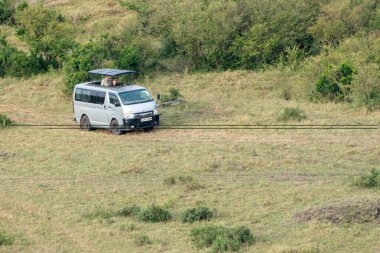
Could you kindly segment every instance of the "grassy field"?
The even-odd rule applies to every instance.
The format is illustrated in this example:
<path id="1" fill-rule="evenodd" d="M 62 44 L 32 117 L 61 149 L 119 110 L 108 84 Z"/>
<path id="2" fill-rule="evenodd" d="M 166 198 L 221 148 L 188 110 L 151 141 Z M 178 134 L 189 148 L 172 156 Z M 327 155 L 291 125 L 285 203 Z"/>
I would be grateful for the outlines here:
<path id="1" fill-rule="evenodd" d="M 366 130 L 179 130 L 157 129 L 150 133 L 134 132 L 116 137 L 103 130 L 84 132 L 77 129 L 67 130 L 16 127 L 0 131 L 0 231 L 11 237 L 14 244 L 0 247 L 0 252 L 206 252 L 209 250 L 195 248 L 189 235 L 192 228 L 208 225 L 220 225 L 228 227 L 247 226 L 255 237 L 254 245 L 243 248 L 242 252 L 380 252 L 380 228 L 377 222 L 341 224 L 319 222 L 297 223 L 292 216 L 310 207 L 323 206 L 342 201 L 353 201 L 364 198 L 372 199 L 379 196 L 380 190 L 360 188 L 352 184 L 353 178 L 368 173 L 371 169 L 380 167 L 380 129 Z M 349 104 L 316 104 L 301 100 L 284 100 L 279 97 L 278 83 L 282 80 L 274 70 L 260 73 L 244 71 L 187 75 L 170 75 L 140 80 L 153 94 L 166 93 L 172 87 L 177 87 L 184 96 L 185 103 L 177 107 L 162 109 L 162 124 L 282 124 L 276 121 L 279 112 L 286 107 L 300 107 L 308 117 L 302 122 L 286 122 L 290 124 L 380 124 L 380 111 L 354 110 Z M 49 73 L 27 80 L 5 79 L 0 80 L 0 111 L 19 123 L 36 124 L 73 124 L 71 101 L 62 95 L 63 81 L 60 74 Z M 172 221 L 154 224 L 142 222 L 132 217 L 120 217 L 109 215 L 128 205 L 134 204 L 145 207 L 153 204 L 165 207 L 173 214 Z M 180 214 L 189 207 L 206 206 L 216 211 L 217 217 L 208 222 L 181 223 Z M 168 177 L 190 176 L 193 180 L 189 183 L 169 185 L 164 183 Z M 152 244 L 136 243 L 137 239 L 143 235 L 148 236 Z"/>

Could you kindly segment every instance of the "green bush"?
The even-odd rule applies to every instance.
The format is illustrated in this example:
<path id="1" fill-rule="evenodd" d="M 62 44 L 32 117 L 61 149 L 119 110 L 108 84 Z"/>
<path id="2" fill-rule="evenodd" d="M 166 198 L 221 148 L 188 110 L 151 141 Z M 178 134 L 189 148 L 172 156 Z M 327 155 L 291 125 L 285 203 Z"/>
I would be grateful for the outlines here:
<path id="1" fill-rule="evenodd" d="M 154 205 L 152 205 L 145 209 L 143 209 L 139 212 L 138 217 L 141 221 L 153 223 L 159 222 L 163 222 L 171 220 L 172 217 L 169 211 L 166 210 Z"/>
<path id="2" fill-rule="evenodd" d="M 298 108 L 293 108 L 285 107 L 287 108 L 282 109 L 279 114 L 277 118 L 277 121 L 283 121 L 281 122 L 292 121 L 301 121 L 307 118 L 305 112 Z"/>
<path id="3" fill-rule="evenodd" d="M 351 84 L 357 71 L 353 66 L 346 62 L 337 67 L 331 64 L 329 65 L 327 70 L 320 77 L 316 85 L 316 92 L 324 98 L 333 101 L 338 101 L 349 100 L 352 88 Z"/>
<path id="4" fill-rule="evenodd" d="M 212 219 L 214 215 L 214 214 L 209 208 L 205 207 L 199 207 L 195 208 L 187 209 L 182 215 L 181 219 L 183 223 L 192 223 L 196 221 L 201 221 L 205 220 L 207 221 Z"/>
<path id="5" fill-rule="evenodd" d="M 362 187 L 371 188 L 380 188 L 380 171 L 376 169 L 372 169 L 370 174 L 368 175 L 361 176 L 361 177 L 355 180 L 355 184 Z"/>
<path id="6" fill-rule="evenodd" d="M 10 76 L 19 77 L 26 77 L 41 72 L 43 68 L 39 59 L 35 55 L 30 55 L 11 46 L 7 44 L 5 36 L 1 36 L 0 39 L 0 78 L 6 75 Z"/>
<path id="7" fill-rule="evenodd" d="M 0 114 L 0 128 L 4 128 L 9 127 L 15 124 L 16 123 L 7 117 L 7 116 Z"/>
<path id="8" fill-rule="evenodd" d="M 75 49 L 72 55 L 68 58 L 64 64 L 64 70 L 66 82 L 65 83 L 65 88 L 64 90 L 66 94 L 71 94 L 75 85 L 81 82 L 88 81 L 89 77 L 88 71 L 92 69 L 99 68 L 101 67 L 105 56 L 103 51 L 100 45 L 94 42 L 90 42 L 86 44 Z"/>
<path id="9" fill-rule="evenodd" d="M 14 12 L 15 14 L 14 0 L 0 0 L 0 24 L 8 24 L 13 22 L 12 17 L 13 19 Z"/>
<path id="10" fill-rule="evenodd" d="M 172 88 L 169 90 L 169 94 L 162 94 L 161 96 L 161 100 L 162 102 L 166 102 L 176 100 L 182 98 L 183 98 L 183 96 L 178 89 L 174 88 Z"/>
<path id="11" fill-rule="evenodd" d="M 196 246 L 200 248 L 205 247 L 211 247 L 213 252 L 238 251 L 245 245 L 250 245 L 255 241 L 249 229 L 245 227 L 230 228 L 209 226 L 210 227 L 195 228 L 191 230 L 190 236 L 193 242 Z"/>
<path id="12" fill-rule="evenodd" d="M 63 16 L 53 9 L 45 7 L 40 3 L 26 8 L 22 8 L 16 13 L 15 18 L 18 29 L 17 33 L 21 39 L 25 41 L 30 47 L 31 52 L 42 60 L 46 66 L 46 70 L 50 67 L 57 68 L 61 67 L 67 54 L 74 48 L 75 44 L 72 34 L 73 34 L 73 29 L 70 23 L 66 22 Z"/>
<path id="13" fill-rule="evenodd" d="M 0 246 L 8 246 L 12 244 L 13 243 L 13 239 L 9 236 L 1 232 L 0 233 Z"/>
<path id="14" fill-rule="evenodd" d="M 118 215 L 126 217 L 131 216 L 137 216 L 139 213 L 141 209 L 139 206 L 133 205 L 131 206 L 127 206 L 123 208 L 123 209 L 118 212 Z"/>

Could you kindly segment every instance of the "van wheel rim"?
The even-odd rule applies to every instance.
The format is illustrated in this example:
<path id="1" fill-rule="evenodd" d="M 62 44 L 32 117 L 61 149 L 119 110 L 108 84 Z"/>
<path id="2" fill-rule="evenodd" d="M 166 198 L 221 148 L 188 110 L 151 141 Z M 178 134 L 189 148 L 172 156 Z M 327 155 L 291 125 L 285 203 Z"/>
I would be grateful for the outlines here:
<path id="1" fill-rule="evenodd" d="M 119 133 L 120 130 L 119 125 L 116 121 L 112 121 L 111 124 L 111 129 L 112 133 L 116 134 Z"/>

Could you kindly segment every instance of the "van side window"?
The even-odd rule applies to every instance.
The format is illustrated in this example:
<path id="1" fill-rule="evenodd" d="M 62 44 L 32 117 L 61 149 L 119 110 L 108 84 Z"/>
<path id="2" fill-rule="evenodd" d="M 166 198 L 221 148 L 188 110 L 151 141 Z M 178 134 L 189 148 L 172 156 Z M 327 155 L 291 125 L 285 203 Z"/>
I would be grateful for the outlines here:
<path id="1" fill-rule="evenodd" d="M 92 90 L 91 93 L 91 103 L 98 104 L 104 104 L 104 103 L 106 92 L 104 92 Z"/>
<path id="2" fill-rule="evenodd" d="M 109 100 L 110 104 L 116 105 L 117 104 L 121 105 L 120 104 L 120 103 L 116 95 L 112 93 L 109 93 Z"/>
<path id="3" fill-rule="evenodd" d="M 104 104 L 106 93 L 106 92 L 91 90 L 77 88 L 75 92 L 75 100 L 78 101 L 91 103 L 96 104 Z"/>
<path id="4" fill-rule="evenodd" d="M 80 101 L 85 102 L 91 103 L 91 90 L 89 90 L 83 89 L 82 94 L 82 100 Z"/>
<path id="5" fill-rule="evenodd" d="M 82 90 L 83 89 L 77 88 L 75 92 L 75 100 L 78 101 L 82 101 Z"/>

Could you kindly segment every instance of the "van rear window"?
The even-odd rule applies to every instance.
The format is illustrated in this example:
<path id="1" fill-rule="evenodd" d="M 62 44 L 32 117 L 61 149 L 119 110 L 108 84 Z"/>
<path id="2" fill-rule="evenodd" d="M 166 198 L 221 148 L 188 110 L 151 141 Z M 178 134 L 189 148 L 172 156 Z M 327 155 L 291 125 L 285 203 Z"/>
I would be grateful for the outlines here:
<path id="1" fill-rule="evenodd" d="M 104 104 L 106 93 L 106 92 L 92 90 L 77 88 L 75 92 L 75 101 L 85 102 L 89 103 L 98 104 Z"/>

